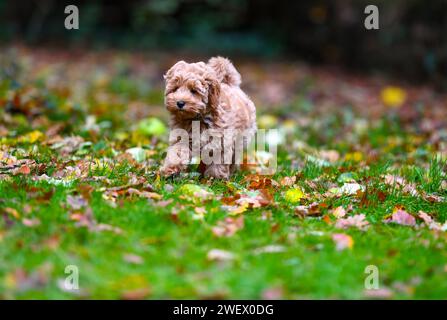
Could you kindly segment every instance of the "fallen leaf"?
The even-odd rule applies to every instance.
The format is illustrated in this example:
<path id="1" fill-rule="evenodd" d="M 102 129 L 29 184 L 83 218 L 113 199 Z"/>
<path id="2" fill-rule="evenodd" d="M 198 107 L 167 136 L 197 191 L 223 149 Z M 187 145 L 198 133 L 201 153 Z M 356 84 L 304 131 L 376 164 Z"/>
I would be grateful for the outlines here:
<path id="1" fill-rule="evenodd" d="M 289 177 L 285 176 L 287 177 L 283 177 L 280 181 L 280 185 L 282 186 L 289 187 L 295 184 L 296 180 L 296 176 Z"/>
<path id="2" fill-rule="evenodd" d="M 411 226 L 415 226 L 416 224 L 416 219 L 411 215 L 404 210 L 399 208 L 398 208 L 396 209 L 395 209 L 390 219 L 385 220 L 385 222 L 391 222 L 396 223 L 402 225 Z"/>
<path id="3" fill-rule="evenodd" d="M 394 294 L 390 289 L 386 288 L 381 288 L 377 289 L 365 289 L 363 293 L 366 298 L 373 299 L 391 299 L 394 295 Z"/>
<path id="4" fill-rule="evenodd" d="M 393 187 L 397 187 L 401 188 L 404 193 L 407 193 L 412 195 L 413 196 L 417 196 L 418 192 L 416 188 L 416 185 L 412 183 L 408 183 L 405 179 L 399 176 L 391 175 L 390 176 L 389 174 L 384 176 L 384 180 L 387 185 L 389 185 Z"/>
<path id="5" fill-rule="evenodd" d="M 345 156 L 344 160 L 347 161 L 359 162 L 363 160 L 364 157 L 362 153 L 358 151 L 350 153 L 347 153 Z"/>
<path id="6" fill-rule="evenodd" d="M 272 287 L 264 290 L 261 295 L 263 300 L 278 300 L 283 299 L 284 295 L 284 289 L 281 287 Z"/>
<path id="7" fill-rule="evenodd" d="M 365 230 L 369 227 L 369 222 L 365 219 L 365 215 L 363 214 L 359 214 L 345 218 L 342 218 L 337 220 L 335 226 L 336 228 L 345 229 L 352 227 L 355 227 L 361 230 Z"/>
<path id="8" fill-rule="evenodd" d="M 32 219 L 24 218 L 22 220 L 23 225 L 27 226 L 28 227 L 33 227 L 37 226 L 41 224 L 41 221 L 39 219 L 35 218 Z"/>
<path id="9" fill-rule="evenodd" d="M 258 124 L 259 128 L 263 129 L 267 129 L 276 128 L 278 125 L 279 120 L 278 119 L 276 116 L 267 114 L 265 115 L 261 115 L 258 119 Z"/>
<path id="10" fill-rule="evenodd" d="M 8 207 L 2 209 L 8 214 L 17 219 L 21 218 L 19 213 L 16 209 Z"/>
<path id="11" fill-rule="evenodd" d="M 35 130 L 19 137 L 18 141 L 21 142 L 30 143 L 34 143 L 44 138 L 44 134 L 41 132 L 37 130 Z"/>
<path id="12" fill-rule="evenodd" d="M 316 217 L 321 216 L 322 212 L 322 209 L 325 207 L 324 204 L 316 203 L 318 202 L 314 202 L 306 206 L 304 205 L 296 206 L 295 209 L 295 214 L 301 218 L 304 218 L 308 216 Z"/>
<path id="13" fill-rule="evenodd" d="M 228 251 L 219 249 L 211 249 L 207 254 L 207 259 L 211 261 L 225 261 L 232 260 L 235 258 L 234 254 Z"/>
<path id="14" fill-rule="evenodd" d="M 130 263 L 140 265 L 144 263 L 144 261 L 142 257 L 138 255 L 129 253 L 123 255 L 123 260 Z"/>
<path id="15" fill-rule="evenodd" d="M 81 196 L 76 196 L 68 195 L 67 198 L 67 204 L 74 210 L 79 210 L 82 208 L 86 207 L 88 204 L 88 202 Z"/>
<path id="16" fill-rule="evenodd" d="M 125 150 L 127 151 L 125 152 L 128 153 L 132 156 L 133 159 L 139 163 L 144 162 L 142 161 L 146 160 L 146 152 L 143 148 L 139 147 L 136 147 Z"/>
<path id="17" fill-rule="evenodd" d="M 197 201 L 206 200 L 212 198 L 213 194 L 209 189 L 193 184 L 185 184 L 180 187 L 177 191 L 179 194 L 184 196 L 191 200 Z"/>
<path id="18" fill-rule="evenodd" d="M 352 249 L 354 242 L 351 236 L 345 234 L 341 234 L 337 233 L 332 235 L 332 239 L 335 243 L 336 245 L 336 249 L 339 251 L 341 251 L 345 249 Z"/>
<path id="19" fill-rule="evenodd" d="M 241 194 L 240 195 L 239 199 L 236 200 L 235 203 L 241 206 L 247 203 L 250 208 L 257 208 L 266 206 L 270 205 L 273 201 L 273 197 L 267 189 L 260 189 L 258 190 L 252 190 L 245 192 Z"/>
<path id="20" fill-rule="evenodd" d="M 337 150 L 321 150 L 319 153 L 319 157 L 323 158 L 322 159 L 327 161 L 331 163 L 337 162 L 339 160 L 340 156 Z"/>
<path id="21" fill-rule="evenodd" d="M 121 295 L 122 299 L 127 300 L 139 300 L 147 298 L 148 295 L 150 295 L 151 291 L 149 288 L 136 288 L 138 289 L 133 289 L 124 291 Z"/>
<path id="22" fill-rule="evenodd" d="M 442 225 L 434 220 L 433 218 L 426 213 L 422 211 L 419 211 L 418 216 L 424 221 L 425 225 L 429 227 L 429 229 L 439 231 L 447 231 L 447 222 L 444 223 L 444 225 Z"/>
<path id="23" fill-rule="evenodd" d="M 31 171 L 30 167 L 26 165 L 24 165 L 19 168 L 19 169 L 15 171 L 15 174 L 18 174 L 29 175 Z"/>
<path id="24" fill-rule="evenodd" d="M 244 212 L 248 209 L 249 205 L 248 202 L 245 202 L 238 206 L 234 206 L 230 207 L 229 212 L 230 215 L 236 215 L 240 214 Z"/>
<path id="25" fill-rule="evenodd" d="M 138 132 L 144 135 L 151 136 L 160 136 L 164 135 L 167 131 L 166 125 L 159 119 L 157 118 L 152 117 L 141 120 L 138 124 L 137 127 Z"/>
<path id="26" fill-rule="evenodd" d="M 280 245 L 268 245 L 263 247 L 255 249 L 254 252 L 255 254 L 272 253 L 280 253 L 286 251 L 286 249 L 284 246 Z"/>
<path id="27" fill-rule="evenodd" d="M 398 108 L 398 107 L 402 106 L 406 99 L 406 91 L 401 88 L 394 86 L 388 86 L 381 90 L 381 99 L 385 106 L 389 107 Z"/>
<path id="28" fill-rule="evenodd" d="M 245 217 L 242 216 L 235 218 L 226 218 L 222 221 L 218 222 L 217 226 L 213 227 L 212 230 L 213 234 L 218 237 L 228 237 L 233 236 L 236 232 L 244 227 L 244 218 Z"/>
<path id="29" fill-rule="evenodd" d="M 298 203 L 301 199 L 305 197 L 305 195 L 303 191 L 299 188 L 292 188 L 294 189 L 287 190 L 284 195 L 284 199 L 288 202 L 293 204 L 294 203 Z"/>
<path id="30" fill-rule="evenodd" d="M 334 194 L 339 195 L 355 195 L 360 191 L 364 191 L 364 187 L 360 185 L 357 183 L 344 183 L 342 187 L 338 188 L 331 188 L 329 191 Z"/>
<path id="31" fill-rule="evenodd" d="M 195 213 L 193 217 L 194 219 L 198 219 L 199 220 L 204 219 L 205 213 L 206 213 L 206 209 L 203 207 L 195 207 L 194 210 Z"/>
<path id="32" fill-rule="evenodd" d="M 332 215 L 338 219 L 339 218 L 343 218 L 346 214 L 346 210 L 341 206 L 340 206 L 336 208 L 332 211 Z"/>

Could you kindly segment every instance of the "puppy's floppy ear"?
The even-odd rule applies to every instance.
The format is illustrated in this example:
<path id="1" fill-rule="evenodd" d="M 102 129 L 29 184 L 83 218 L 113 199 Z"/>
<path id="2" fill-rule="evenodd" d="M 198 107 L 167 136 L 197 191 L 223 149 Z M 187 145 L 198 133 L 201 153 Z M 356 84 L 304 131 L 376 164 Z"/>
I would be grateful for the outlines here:
<path id="1" fill-rule="evenodd" d="M 187 64 L 184 60 L 180 61 L 175 64 L 168 70 L 164 76 L 164 79 L 167 81 L 169 81 L 176 72 L 184 68 Z"/>
<path id="2" fill-rule="evenodd" d="M 219 110 L 218 109 L 219 105 L 221 86 L 220 88 L 220 83 L 214 73 L 215 72 L 211 72 L 206 75 L 205 80 L 208 86 L 208 106 L 211 113 L 213 117 L 217 115 Z"/>

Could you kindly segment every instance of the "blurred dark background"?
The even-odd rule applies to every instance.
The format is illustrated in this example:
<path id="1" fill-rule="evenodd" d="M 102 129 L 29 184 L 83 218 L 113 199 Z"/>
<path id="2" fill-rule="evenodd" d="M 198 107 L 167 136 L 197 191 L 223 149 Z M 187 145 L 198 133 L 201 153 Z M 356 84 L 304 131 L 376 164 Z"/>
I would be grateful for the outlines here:
<path id="1" fill-rule="evenodd" d="M 89 0 L 60 1 L 56 0 L 14 1 L 0 0 L 0 39 L 3 46 L 12 43 L 24 43 L 28 45 L 71 46 L 101 49 L 114 48 L 154 50 L 162 51 L 171 50 L 209 54 L 239 55 L 263 59 L 301 59 L 309 62 L 343 66 L 362 71 L 384 71 L 415 82 L 431 82 L 444 89 L 447 85 L 447 0 L 315 0 L 286 1 L 282 0 L 120 0 L 101 1 Z M 80 12 L 80 30 L 66 30 L 64 26 L 64 7 L 70 4 L 77 5 Z M 370 4 L 378 5 L 380 12 L 380 30 L 366 30 L 364 26 L 365 7 Z"/>

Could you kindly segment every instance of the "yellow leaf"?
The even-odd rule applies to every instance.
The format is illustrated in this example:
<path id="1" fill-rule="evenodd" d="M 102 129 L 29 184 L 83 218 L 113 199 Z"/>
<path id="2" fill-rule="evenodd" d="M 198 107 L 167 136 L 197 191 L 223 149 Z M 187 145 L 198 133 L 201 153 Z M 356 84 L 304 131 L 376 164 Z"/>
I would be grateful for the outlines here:
<path id="1" fill-rule="evenodd" d="M 407 96 L 406 91 L 398 87 L 391 86 L 387 86 L 382 90 L 381 94 L 381 98 L 386 107 L 393 107 L 397 108 L 404 104 L 405 101 Z"/>
<path id="2" fill-rule="evenodd" d="M 259 128 L 265 129 L 276 128 L 278 125 L 278 119 L 276 116 L 272 115 L 263 115 L 258 118 L 258 124 Z"/>
<path id="3" fill-rule="evenodd" d="M 7 207 L 8 208 L 4 208 L 4 211 L 15 218 L 18 219 L 20 218 L 20 214 L 19 213 L 16 209 Z"/>
<path id="4" fill-rule="evenodd" d="M 248 209 L 249 205 L 248 201 L 241 204 L 241 205 L 234 209 L 229 212 L 230 215 L 236 215 L 240 214 L 244 212 Z"/>
<path id="5" fill-rule="evenodd" d="M 296 203 L 300 201 L 305 195 L 303 191 L 299 188 L 295 188 L 286 191 L 284 197 L 286 201 L 292 203 Z"/>
<path id="6" fill-rule="evenodd" d="M 336 218 L 341 218 L 345 216 L 346 215 L 346 211 L 342 206 L 338 206 L 340 207 L 335 208 L 332 213 Z"/>
<path id="7" fill-rule="evenodd" d="M 41 140 L 44 136 L 45 135 L 41 132 L 37 130 L 35 130 L 33 131 L 28 133 L 20 137 L 19 140 L 21 142 L 30 143 L 34 143 L 39 140 Z"/>
<path id="8" fill-rule="evenodd" d="M 363 154 L 361 152 L 357 151 L 355 152 L 349 153 L 345 155 L 345 161 L 350 161 L 359 162 L 363 160 Z"/>

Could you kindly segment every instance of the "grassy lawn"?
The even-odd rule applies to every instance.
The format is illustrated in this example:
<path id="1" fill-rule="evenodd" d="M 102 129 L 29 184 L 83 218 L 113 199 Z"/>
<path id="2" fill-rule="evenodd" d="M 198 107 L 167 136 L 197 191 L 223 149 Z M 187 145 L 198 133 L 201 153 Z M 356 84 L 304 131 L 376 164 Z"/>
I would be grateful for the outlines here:
<path id="1" fill-rule="evenodd" d="M 266 66 L 265 70 L 249 62 L 240 65 L 245 87 L 257 104 L 259 128 L 279 128 L 278 167 L 274 176 L 260 176 L 255 167 L 239 172 L 228 181 L 205 180 L 191 168 L 191 172 L 169 179 L 160 178 L 157 171 L 167 148 L 167 113 L 163 108 L 162 73 L 171 62 L 116 53 L 103 57 L 99 54 L 85 54 L 70 58 L 21 48 L 12 54 L 3 53 L 0 91 L 0 298 L 106 298 L 119 299 L 212 298 L 355 299 L 374 298 L 393 299 L 447 298 L 447 201 L 445 108 L 446 98 L 426 89 L 402 86 L 395 89 L 387 79 L 354 79 L 349 75 L 331 73 L 295 64 Z M 70 291 L 63 287 L 68 264 L 79 269 L 79 290 Z M 375 265 L 379 272 L 379 290 L 365 290 L 365 267 Z"/>

